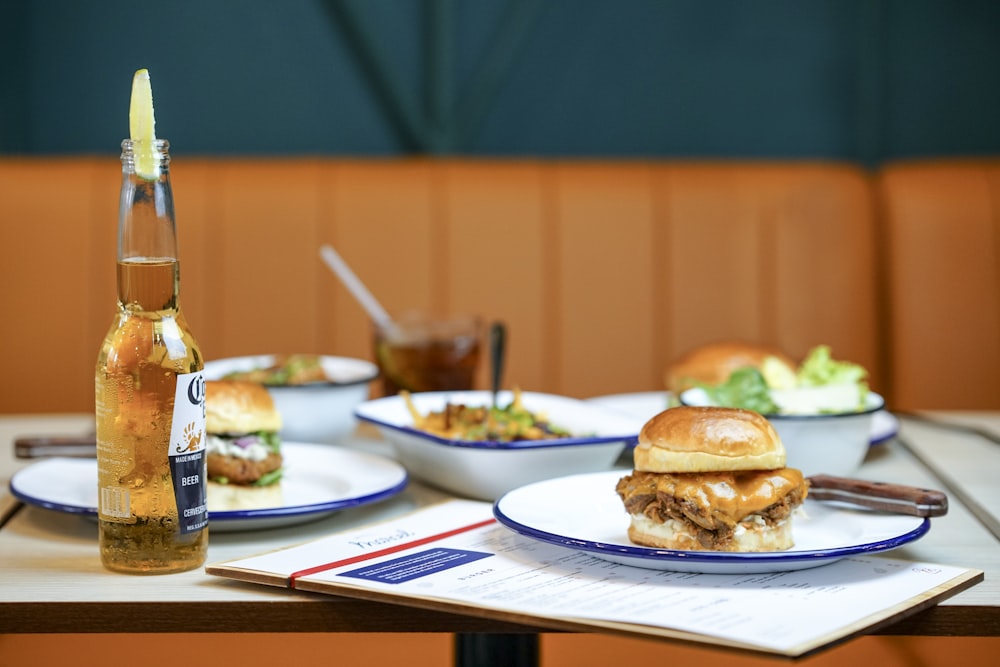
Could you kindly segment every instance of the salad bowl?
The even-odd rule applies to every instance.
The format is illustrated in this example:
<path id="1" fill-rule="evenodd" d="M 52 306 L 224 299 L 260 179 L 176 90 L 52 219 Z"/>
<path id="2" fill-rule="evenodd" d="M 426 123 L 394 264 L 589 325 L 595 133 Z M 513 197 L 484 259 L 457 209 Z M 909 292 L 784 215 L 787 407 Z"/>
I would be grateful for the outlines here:
<path id="1" fill-rule="evenodd" d="M 866 397 L 864 410 L 806 414 L 786 414 L 776 413 L 764 415 L 775 428 L 786 450 L 786 466 L 800 469 L 804 475 L 825 474 L 837 476 L 849 476 L 857 472 L 869 451 L 874 415 L 885 407 L 885 402 L 881 395 L 869 391 Z M 704 389 L 694 388 L 683 392 L 679 398 L 682 405 L 716 405 Z"/>
<path id="2" fill-rule="evenodd" d="M 369 397 L 369 384 L 379 375 L 376 366 L 367 360 L 327 355 L 293 355 L 297 357 L 312 357 L 322 370 L 323 380 L 297 384 L 263 381 L 282 417 L 281 437 L 285 440 L 331 444 L 341 440 L 357 427 L 353 414 L 354 408 Z M 205 363 L 204 375 L 207 380 L 220 380 L 234 378 L 255 380 L 255 375 L 265 369 L 281 368 L 283 359 L 282 355 L 252 355 L 211 360 Z"/>
<path id="3" fill-rule="evenodd" d="M 806 475 L 822 474 L 849 476 L 857 471 L 869 451 L 874 415 L 885 408 L 884 397 L 868 389 L 866 369 L 856 364 L 833 359 L 828 346 L 814 347 L 798 368 L 773 360 L 765 361 L 761 368 L 743 368 L 732 372 L 727 381 L 714 386 L 701 386 L 689 389 L 679 395 L 681 405 L 735 407 L 753 410 L 762 414 L 771 422 L 785 447 L 787 466 L 800 469 Z"/>

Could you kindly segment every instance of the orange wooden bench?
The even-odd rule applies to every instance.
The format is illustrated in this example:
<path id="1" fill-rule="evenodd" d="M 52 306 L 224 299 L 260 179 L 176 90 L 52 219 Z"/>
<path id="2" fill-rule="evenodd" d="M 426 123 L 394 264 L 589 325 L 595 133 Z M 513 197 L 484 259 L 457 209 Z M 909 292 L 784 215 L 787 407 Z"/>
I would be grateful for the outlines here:
<path id="1" fill-rule="evenodd" d="M 879 176 L 878 191 L 885 236 L 883 245 L 888 284 L 886 309 L 886 367 L 893 390 L 894 404 L 903 408 L 1000 409 L 1000 159 L 986 160 L 940 160 L 889 164 Z"/>
<path id="2" fill-rule="evenodd" d="M 371 358 L 369 325 L 362 310 L 318 258 L 319 244 L 332 243 L 390 311 L 416 307 L 443 312 L 472 312 L 506 321 L 510 330 L 507 384 L 579 397 L 663 388 L 663 370 L 670 360 L 691 347 L 719 338 L 740 338 L 778 345 L 799 356 L 817 343 L 830 343 L 838 356 L 867 365 L 877 389 L 883 384 L 876 286 L 876 236 L 871 182 L 863 171 L 845 164 L 419 160 L 193 159 L 180 156 L 171 164 L 181 251 L 183 308 L 207 358 L 270 352 L 317 352 Z M 114 272 L 119 168 L 116 158 L 0 159 L 0 307 L 11 318 L 2 331 L 7 368 L 0 398 L 0 412 L 87 411 L 93 408 L 93 362 L 115 306 Z"/>

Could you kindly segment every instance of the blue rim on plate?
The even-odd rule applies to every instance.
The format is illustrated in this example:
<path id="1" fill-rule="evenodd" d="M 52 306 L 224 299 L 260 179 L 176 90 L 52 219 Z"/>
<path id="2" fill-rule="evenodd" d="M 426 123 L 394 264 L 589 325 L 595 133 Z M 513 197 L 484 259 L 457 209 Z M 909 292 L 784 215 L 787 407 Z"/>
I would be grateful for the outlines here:
<path id="1" fill-rule="evenodd" d="M 324 513 L 372 503 L 388 498 L 401 492 L 409 483 L 405 476 L 398 484 L 371 494 L 313 504 L 239 510 L 213 511 L 210 516 L 210 522 L 240 520 L 254 518 L 303 516 L 319 513 Z M 12 495 L 22 502 L 46 509 L 66 513 L 97 516 L 97 507 L 88 505 L 64 504 L 20 492 L 16 486 L 16 481 L 12 479 L 10 485 Z"/>
<path id="2" fill-rule="evenodd" d="M 872 430 L 872 434 L 870 442 L 870 446 L 880 445 L 893 439 L 898 434 L 899 428 L 899 421 L 897 417 L 890 412 L 884 409 L 873 414 Z"/>
<path id="3" fill-rule="evenodd" d="M 499 509 L 499 501 L 494 506 L 494 516 L 499 522 L 517 533 L 543 542 L 599 554 L 617 554 L 642 559 L 664 560 L 671 559 L 693 562 L 700 561 L 718 563 L 756 561 L 761 562 L 784 561 L 799 561 L 837 559 L 853 555 L 877 553 L 898 548 L 921 537 L 929 531 L 931 521 L 925 517 L 918 527 L 908 532 L 886 540 L 838 548 L 804 551 L 746 553 L 682 551 L 622 545 L 587 540 L 558 535 L 521 524 L 504 515 Z"/>
<path id="4" fill-rule="evenodd" d="M 627 543 L 628 517 L 615 494 L 603 492 L 614 487 L 616 479 L 628 471 L 611 471 L 578 475 L 535 483 L 509 492 L 494 502 L 493 513 L 498 522 L 517 533 L 538 541 L 589 553 L 610 560 L 626 559 L 660 569 L 669 569 L 671 564 L 677 565 L 701 563 L 718 566 L 750 566 L 769 563 L 797 568 L 823 564 L 849 556 L 890 551 L 920 538 L 930 530 L 930 518 L 898 517 L 901 528 L 893 529 L 893 534 L 874 539 L 824 548 L 752 553 L 685 551 L 654 548 Z M 542 525 L 566 507 L 567 490 L 578 491 L 592 489 L 590 505 L 582 509 L 571 511 L 590 512 L 594 526 L 600 522 L 602 512 L 591 512 L 596 507 L 610 510 L 604 503 L 616 502 L 621 524 L 621 541 L 617 542 L 593 538 L 581 533 L 575 525 L 582 525 L 581 517 L 566 514 L 562 525 L 574 526 L 562 534 Z M 813 513 L 828 513 L 827 521 L 850 521 L 878 515 L 866 511 L 844 509 L 833 504 L 807 500 L 807 507 L 813 507 Z M 547 517 L 541 521 L 534 521 L 535 516 Z M 512 506 L 505 510 L 505 503 Z"/>
<path id="5" fill-rule="evenodd" d="M 366 468 L 373 477 L 364 481 L 363 490 L 350 490 L 340 494 L 331 490 L 314 502 L 299 503 L 267 507 L 214 511 L 210 511 L 209 525 L 226 525 L 235 527 L 244 522 L 251 524 L 255 521 L 261 526 L 280 525 L 345 509 L 378 502 L 400 493 L 409 484 L 408 472 L 396 462 L 373 454 L 338 447 L 297 443 L 283 443 L 286 461 L 301 462 L 303 466 L 313 466 L 318 457 L 328 457 L 348 467 Z M 54 458 L 37 462 L 17 472 L 11 479 L 9 487 L 13 496 L 22 502 L 53 511 L 96 517 L 97 476 L 95 459 L 62 459 Z M 28 490 L 35 487 L 65 489 L 75 483 L 80 485 L 81 480 L 86 480 L 87 491 L 67 492 L 73 498 L 62 500 L 56 491 L 51 495 Z M 330 481 L 335 482 L 338 476 L 350 476 L 350 471 L 342 468 L 331 471 Z M 295 478 L 290 474 L 282 484 L 295 484 Z"/>

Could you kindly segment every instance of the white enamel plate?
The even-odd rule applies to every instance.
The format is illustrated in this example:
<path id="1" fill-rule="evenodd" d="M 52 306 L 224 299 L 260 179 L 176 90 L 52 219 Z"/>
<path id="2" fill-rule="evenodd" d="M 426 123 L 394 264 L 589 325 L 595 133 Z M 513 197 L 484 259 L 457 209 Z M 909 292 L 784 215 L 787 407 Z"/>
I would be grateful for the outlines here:
<path id="1" fill-rule="evenodd" d="M 266 503 L 243 509 L 213 510 L 209 503 L 211 530 L 236 531 L 262 529 L 311 521 L 347 508 L 376 502 L 395 495 L 405 488 L 408 478 L 405 468 L 388 458 L 336 446 L 283 442 L 282 447 L 285 472 L 280 484 L 280 494 L 269 496 Z M 10 484 L 13 495 L 25 503 L 57 511 L 97 516 L 97 471 L 95 459 L 51 458 L 28 466 L 14 475 Z"/>
<path id="2" fill-rule="evenodd" d="M 537 540 L 589 553 L 603 560 L 650 569 L 719 574 L 774 572 L 809 568 L 828 564 L 849 556 L 889 551 L 920 538 L 930 529 L 930 519 L 884 513 L 809 500 L 804 504 L 805 516 L 795 516 L 793 527 L 795 546 L 783 552 L 734 553 L 665 550 L 635 545 L 627 536 L 629 518 L 615 490 L 617 480 L 630 471 L 618 470 L 564 477 L 527 485 L 505 494 L 494 504 L 494 514 L 499 522 L 515 532 Z"/>

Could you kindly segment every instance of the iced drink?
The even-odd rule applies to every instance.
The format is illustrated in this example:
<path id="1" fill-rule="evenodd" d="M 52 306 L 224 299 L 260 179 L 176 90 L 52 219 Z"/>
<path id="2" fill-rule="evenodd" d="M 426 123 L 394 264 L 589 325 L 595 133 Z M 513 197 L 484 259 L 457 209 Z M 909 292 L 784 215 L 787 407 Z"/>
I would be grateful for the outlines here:
<path id="1" fill-rule="evenodd" d="M 383 395 L 392 396 L 404 389 L 412 392 L 473 389 L 479 360 L 481 329 L 479 319 L 472 317 L 462 317 L 438 319 L 412 314 L 396 318 L 392 329 L 388 330 L 376 325 L 374 329 L 374 354 L 382 377 Z"/>

